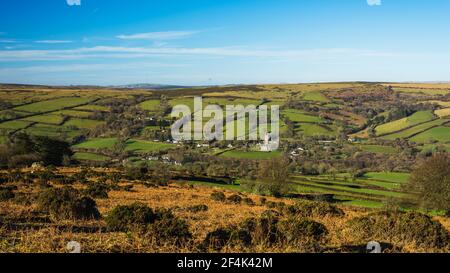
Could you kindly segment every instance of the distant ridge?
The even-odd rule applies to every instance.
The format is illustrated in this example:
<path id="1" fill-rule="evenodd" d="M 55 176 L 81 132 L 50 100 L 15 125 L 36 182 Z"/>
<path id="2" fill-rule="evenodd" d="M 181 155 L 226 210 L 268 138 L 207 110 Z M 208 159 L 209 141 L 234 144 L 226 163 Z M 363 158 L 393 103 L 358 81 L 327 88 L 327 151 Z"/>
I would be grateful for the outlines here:
<path id="1" fill-rule="evenodd" d="M 111 87 L 118 88 L 138 89 L 143 89 L 162 90 L 177 89 L 184 88 L 188 88 L 192 86 L 185 86 L 173 85 L 155 84 L 151 84 L 143 83 L 141 84 L 133 84 L 125 85 L 113 86 Z"/>

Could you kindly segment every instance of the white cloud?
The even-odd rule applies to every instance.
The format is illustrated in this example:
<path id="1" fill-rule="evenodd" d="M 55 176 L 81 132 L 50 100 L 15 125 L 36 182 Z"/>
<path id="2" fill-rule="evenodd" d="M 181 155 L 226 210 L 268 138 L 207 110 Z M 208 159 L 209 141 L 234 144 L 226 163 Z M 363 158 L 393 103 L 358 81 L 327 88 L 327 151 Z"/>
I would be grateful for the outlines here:
<path id="1" fill-rule="evenodd" d="M 67 4 L 70 6 L 80 6 L 81 4 L 81 0 L 66 0 Z"/>
<path id="2" fill-rule="evenodd" d="M 128 35 L 122 35 L 116 36 L 116 38 L 126 40 L 171 40 L 178 39 L 187 38 L 199 32 L 197 31 L 168 31 L 164 32 L 158 32 L 140 33 Z"/>
<path id="3" fill-rule="evenodd" d="M 56 61 L 65 60 L 102 59 L 145 58 L 167 56 L 194 56 L 217 57 L 242 57 L 291 59 L 312 60 L 320 60 L 341 58 L 378 57 L 395 57 L 399 54 L 388 53 L 369 50 L 349 49 L 342 48 L 299 50 L 278 50 L 256 49 L 241 47 L 222 47 L 200 48 L 157 47 L 124 47 L 102 46 L 97 46 L 93 47 L 86 47 L 74 49 L 60 50 L 10 50 L 4 51 L 0 50 L 0 61 Z"/>
<path id="4" fill-rule="evenodd" d="M 17 41 L 13 39 L 0 39 L 0 43 L 16 43 Z"/>
<path id="5" fill-rule="evenodd" d="M 74 41 L 66 40 L 38 40 L 40 41 L 35 41 L 35 43 L 44 44 L 60 44 L 71 43 Z"/>
<path id="6" fill-rule="evenodd" d="M 382 5 L 382 0 L 367 0 L 367 4 L 370 6 L 378 6 Z"/>

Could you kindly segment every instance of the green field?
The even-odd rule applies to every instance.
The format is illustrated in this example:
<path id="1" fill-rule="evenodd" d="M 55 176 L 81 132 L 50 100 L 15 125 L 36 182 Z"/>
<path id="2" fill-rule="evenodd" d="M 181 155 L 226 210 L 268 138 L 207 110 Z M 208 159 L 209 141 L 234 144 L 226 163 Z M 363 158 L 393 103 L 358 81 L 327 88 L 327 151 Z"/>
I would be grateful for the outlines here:
<path id="1" fill-rule="evenodd" d="M 22 106 L 15 108 L 15 110 L 21 111 L 38 113 L 43 112 L 49 112 L 59 110 L 61 109 L 74 107 L 79 105 L 86 104 L 92 100 L 88 98 L 72 97 L 73 98 L 62 98 L 44 101 Z"/>
<path id="2" fill-rule="evenodd" d="M 435 118 L 435 117 L 431 111 L 419 111 L 408 117 L 381 125 L 377 127 L 376 128 L 376 133 L 378 136 L 396 132 L 418 124 L 430 121 Z"/>
<path id="3" fill-rule="evenodd" d="M 330 101 L 325 95 L 320 92 L 308 92 L 303 96 L 303 100 L 307 101 L 322 102 L 328 102 Z"/>
<path id="4" fill-rule="evenodd" d="M 28 133 L 32 135 L 39 136 L 43 136 L 56 137 L 65 136 L 68 138 L 72 138 L 78 135 L 82 134 L 82 131 L 76 130 L 72 130 L 66 127 L 62 126 L 49 125 L 41 124 L 36 124 L 24 130 Z"/>
<path id="5" fill-rule="evenodd" d="M 139 107 L 144 110 L 152 112 L 157 111 L 160 105 L 160 100 L 149 100 L 144 102 L 143 102 L 139 104 Z"/>
<path id="6" fill-rule="evenodd" d="M 398 152 L 399 151 L 395 148 L 391 146 L 373 145 L 358 145 L 359 148 L 363 151 L 373 153 L 392 154 L 394 154 Z"/>
<path id="7" fill-rule="evenodd" d="M 130 139 L 126 142 L 125 146 L 125 150 L 134 152 L 139 153 L 145 153 L 165 150 L 173 148 L 175 145 L 166 143 L 158 142 L 153 142 L 141 140 Z M 114 148 L 114 146 L 117 142 L 117 138 L 99 138 L 95 139 L 91 139 L 84 142 L 80 144 L 73 146 L 74 149 L 101 149 L 110 150 Z"/>
<path id="8" fill-rule="evenodd" d="M 446 108 L 444 109 L 436 110 L 435 113 L 437 116 L 442 117 L 446 117 L 450 116 L 450 108 Z"/>
<path id="9" fill-rule="evenodd" d="M 449 143 L 450 141 L 450 127 L 445 127 L 442 126 L 434 128 L 419 134 L 411 138 L 410 140 L 414 142 L 421 143 L 427 143 L 432 141 L 436 141 L 445 143 Z"/>
<path id="10" fill-rule="evenodd" d="M 108 112 L 109 110 L 109 108 L 105 106 L 97 105 L 82 105 L 84 106 L 80 106 L 73 109 L 76 110 L 89 111 L 93 112 L 95 111 L 104 112 Z"/>
<path id="11" fill-rule="evenodd" d="M 279 151 L 270 152 L 250 151 L 246 152 L 248 151 L 230 150 L 220 155 L 223 157 L 234 158 L 241 159 L 245 159 L 262 160 L 274 158 L 279 157 L 283 154 Z"/>
<path id="12" fill-rule="evenodd" d="M 329 136 L 331 137 L 336 135 L 336 133 L 332 130 L 328 129 L 328 126 L 326 127 L 322 125 L 306 123 L 300 123 L 296 125 L 300 125 L 296 131 L 301 133 L 306 136 L 312 137 L 313 136 Z"/>
<path id="13" fill-rule="evenodd" d="M 64 110 L 53 113 L 56 115 L 59 115 L 71 117 L 80 118 L 88 118 L 93 114 L 90 112 L 83 111 L 69 110 Z"/>
<path id="14" fill-rule="evenodd" d="M 105 123 L 103 121 L 93 120 L 87 119 L 83 119 L 71 118 L 66 122 L 63 125 L 68 127 L 73 126 L 82 129 L 93 129 L 98 126 Z"/>
<path id="15" fill-rule="evenodd" d="M 404 130 L 396 133 L 383 136 L 382 137 L 382 138 L 392 140 L 404 138 L 406 139 L 432 128 L 438 126 L 442 125 L 446 123 L 450 122 L 450 119 L 438 119 L 432 121 L 421 124 L 418 125 Z"/>
<path id="16" fill-rule="evenodd" d="M 17 130 L 25 128 L 31 124 L 30 122 L 18 120 L 13 120 L 15 121 L 10 121 L 2 123 L 0 123 L 0 129 L 13 130 Z"/>
<path id="17" fill-rule="evenodd" d="M 405 183 L 409 180 L 410 176 L 410 174 L 406 173 L 383 172 L 370 172 L 365 174 L 366 178 L 375 180 L 392 182 L 399 183 Z"/>
<path id="18" fill-rule="evenodd" d="M 40 115 L 29 117 L 22 119 L 25 121 L 41 123 L 49 124 L 58 125 L 62 124 L 64 121 L 64 117 L 60 115 L 48 114 L 46 115 Z"/>
<path id="19" fill-rule="evenodd" d="M 103 162 L 106 161 L 110 160 L 110 158 L 106 156 L 101 155 L 92 153 L 78 152 L 76 153 L 75 153 L 73 157 L 78 160 L 85 161 Z"/>
<path id="20" fill-rule="evenodd" d="M 282 113 L 281 114 L 286 117 L 291 121 L 294 122 L 313 123 L 319 123 L 324 122 L 324 120 L 318 116 L 315 116 L 307 114 L 301 111 L 289 109 L 289 110 L 282 111 Z"/>

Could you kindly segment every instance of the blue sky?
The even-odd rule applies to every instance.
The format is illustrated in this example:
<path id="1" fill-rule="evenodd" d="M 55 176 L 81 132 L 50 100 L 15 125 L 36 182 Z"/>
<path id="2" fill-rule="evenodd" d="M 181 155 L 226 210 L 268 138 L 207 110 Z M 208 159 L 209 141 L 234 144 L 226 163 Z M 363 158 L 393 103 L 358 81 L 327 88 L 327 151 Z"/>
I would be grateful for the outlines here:
<path id="1" fill-rule="evenodd" d="M 190 85 L 317 82 L 332 81 L 450 81 L 450 1 L 446 0 L 180 0 L 35 0 L 1 0 L 0 5 L 0 82 L 65 85 L 76 84 L 114 85 L 136 83 L 153 83 Z"/>

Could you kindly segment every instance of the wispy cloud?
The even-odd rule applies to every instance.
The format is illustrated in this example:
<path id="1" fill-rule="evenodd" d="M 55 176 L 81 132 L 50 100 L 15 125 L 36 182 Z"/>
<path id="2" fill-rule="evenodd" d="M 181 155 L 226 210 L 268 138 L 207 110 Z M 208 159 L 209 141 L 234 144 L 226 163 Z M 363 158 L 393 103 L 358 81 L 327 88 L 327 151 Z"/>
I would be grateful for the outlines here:
<path id="1" fill-rule="evenodd" d="M 80 6 L 81 4 L 81 0 L 66 0 L 67 4 L 70 6 Z"/>
<path id="2" fill-rule="evenodd" d="M 126 40 L 170 40 L 181 39 L 190 37 L 195 34 L 199 32 L 197 31 L 168 31 L 164 32 L 155 32 L 141 33 L 126 35 L 120 35 L 116 36 L 116 38 Z"/>
<path id="3" fill-rule="evenodd" d="M 394 57 L 399 55 L 397 54 L 367 50 L 339 48 L 325 49 L 291 50 L 279 50 L 255 49 L 243 47 L 221 47 L 199 48 L 156 47 L 124 47 L 102 46 L 62 50 L 12 50 L 0 51 L 0 61 L 50 61 L 91 59 L 96 58 L 101 59 L 146 58 L 158 56 L 201 56 L 224 57 L 245 57 L 268 58 L 304 59 L 308 60 L 313 59 L 319 60 L 338 58 L 379 57 Z"/>
<path id="4" fill-rule="evenodd" d="M 73 43 L 73 41 L 67 40 L 38 40 L 40 41 L 35 41 L 35 43 L 44 44 L 60 44 Z"/>
<path id="5" fill-rule="evenodd" d="M 0 39 L 0 43 L 17 43 L 17 41 L 13 39 Z"/>
<path id="6" fill-rule="evenodd" d="M 367 0 L 367 4 L 370 6 L 378 6 L 382 5 L 382 0 Z"/>

